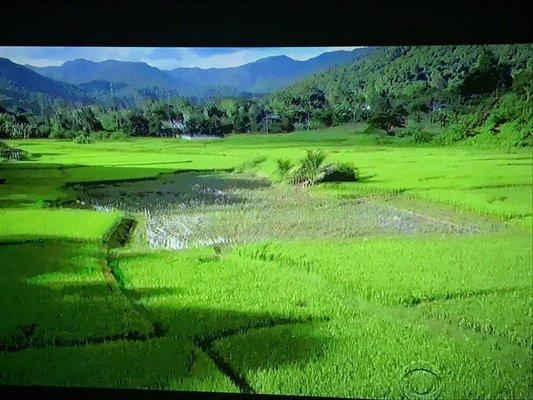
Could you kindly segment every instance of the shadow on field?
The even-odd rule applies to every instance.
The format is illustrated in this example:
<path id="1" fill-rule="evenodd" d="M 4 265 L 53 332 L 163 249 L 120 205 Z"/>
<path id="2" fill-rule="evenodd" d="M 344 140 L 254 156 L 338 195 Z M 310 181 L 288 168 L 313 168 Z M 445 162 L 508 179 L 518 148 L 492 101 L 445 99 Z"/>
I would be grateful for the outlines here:
<path id="1" fill-rule="evenodd" d="M 184 171 L 160 175 L 154 178 L 149 178 L 106 182 L 102 181 L 76 185 L 70 194 L 87 206 L 94 206 L 113 207 L 119 209 L 136 212 L 147 210 L 153 211 L 158 210 L 166 211 L 173 206 L 186 204 L 191 205 L 227 205 L 244 203 L 247 199 L 233 192 L 237 189 L 244 189 L 251 190 L 271 187 L 271 183 L 265 178 L 238 176 L 220 172 L 216 173 L 204 171 L 188 172 Z M 74 186 L 72 183 L 67 186 Z"/>
<path id="2" fill-rule="evenodd" d="M 16 207 L 42 200 L 47 207 L 71 207 L 78 208 L 82 206 L 77 200 L 82 200 L 87 208 L 96 205 L 115 206 L 120 209 L 125 208 L 131 211 L 141 211 L 147 208 L 162 207 L 184 202 L 201 200 L 204 204 L 229 203 L 239 203 L 243 200 L 234 195 L 230 196 L 219 192 L 231 189 L 249 189 L 269 187 L 271 183 L 266 179 L 252 178 L 244 176 L 235 176 L 228 174 L 232 169 L 195 170 L 186 168 L 188 161 L 182 161 L 158 163 L 160 167 L 154 167 L 155 163 L 132 165 L 95 166 L 80 164 L 34 163 L 30 162 L 6 163 L 0 166 L 0 179 L 3 183 L 0 188 L 0 195 L 7 194 L 15 199 L 2 199 L 4 206 Z M 39 188 L 39 192 L 28 196 L 28 186 Z"/>
<path id="3" fill-rule="evenodd" d="M 286 364 L 301 363 L 320 357 L 325 341 L 313 333 L 313 317 L 299 317 L 249 310 L 231 310 L 223 308 L 188 305 L 179 299 L 184 290 L 170 287 L 122 289 L 117 286 L 110 287 L 99 267 L 104 260 L 101 247 L 95 245 L 55 242 L 0 246 L 0 301 L 2 313 L 0 324 L 0 384 L 15 384 L 147 388 L 190 388 L 189 382 L 221 380 L 245 393 L 255 392 L 246 377 L 251 370 L 274 369 Z M 309 329 L 300 329 L 292 331 L 294 324 L 309 324 Z"/>
<path id="4" fill-rule="evenodd" d="M 35 163 L 28 161 L 29 162 L 5 163 L 0 166 L 0 179 L 6 180 L 7 184 L 14 183 L 33 183 L 37 185 L 55 185 L 60 186 L 65 185 L 70 186 L 78 184 L 96 184 L 100 183 L 107 184 L 126 182 L 145 181 L 157 179 L 160 175 L 170 175 L 179 171 L 184 162 L 177 161 L 164 167 L 143 166 L 145 164 L 135 165 L 119 165 L 109 166 L 74 164 L 46 163 Z M 162 162 L 160 165 L 167 164 Z"/>

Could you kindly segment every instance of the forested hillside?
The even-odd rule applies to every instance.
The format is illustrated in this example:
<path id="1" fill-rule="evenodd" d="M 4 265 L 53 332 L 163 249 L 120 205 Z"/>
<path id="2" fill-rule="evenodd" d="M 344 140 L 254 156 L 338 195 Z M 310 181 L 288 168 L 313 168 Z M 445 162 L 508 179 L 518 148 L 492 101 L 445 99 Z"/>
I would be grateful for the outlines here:
<path id="1" fill-rule="evenodd" d="M 45 114 L 55 107 L 59 103 L 67 103 L 73 106 L 89 103 L 89 99 L 84 91 L 77 87 L 42 76 L 22 66 L 4 58 L 0 58 L 0 106 L 16 108 L 20 107 L 32 109 L 41 114 Z"/>
<path id="2" fill-rule="evenodd" d="M 532 144 L 533 45 L 489 45 L 485 46 L 436 46 L 424 47 L 406 46 L 378 48 L 348 66 L 341 66 L 309 77 L 290 87 L 259 98 L 239 97 L 229 86 L 222 90 L 214 90 L 211 98 L 200 100 L 185 99 L 165 92 L 130 93 L 125 95 L 128 100 L 118 104 L 109 95 L 109 82 L 93 82 L 85 84 L 84 89 L 100 100 L 98 104 L 79 108 L 72 105 L 61 107 L 47 115 L 28 112 L 9 110 L 0 115 L 0 137 L 34 136 L 71 138 L 97 132 L 96 139 L 114 133 L 119 137 L 132 135 L 221 134 L 248 132 L 285 132 L 329 126 L 349 122 L 368 122 L 368 133 L 376 134 L 384 141 L 393 136 L 419 143 L 451 144 L 457 142 L 511 146 L 527 146 Z M 115 90 L 128 92 L 128 86 L 115 85 Z"/>
<path id="3" fill-rule="evenodd" d="M 445 141 L 455 141 L 475 136 L 486 127 L 496 137 L 500 127 L 506 123 L 513 124 L 514 138 L 507 138 L 517 143 L 531 143 L 531 115 L 532 105 L 530 95 L 532 91 L 533 45 L 490 45 L 486 46 L 462 46 L 396 47 L 382 48 L 353 64 L 314 75 L 287 89 L 271 95 L 267 102 L 277 113 L 297 112 L 299 104 L 306 104 L 311 111 L 311 122 L 334 123 L 366 120 L 390 134 L 406 134 L 400 128 L 406 128 L 421 141 L 433 140 L 435 126 L 449 129 L 449 133 L 440 138 Z"/>

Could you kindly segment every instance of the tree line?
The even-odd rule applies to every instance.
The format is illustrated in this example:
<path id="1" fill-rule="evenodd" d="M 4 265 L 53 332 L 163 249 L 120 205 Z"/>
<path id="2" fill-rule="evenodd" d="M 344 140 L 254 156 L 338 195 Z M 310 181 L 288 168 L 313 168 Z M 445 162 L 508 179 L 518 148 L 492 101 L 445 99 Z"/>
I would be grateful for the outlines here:
<path id="1" fill-rule="evenodd" d="M 255 99 L 231 98 L 197 100 L 178 97 L 148 100 L 130 107 L 108 106 L 95 104 L 80 106 L 61 105 L 45 113 L 32 113 L 19 107 L 10 109 L 0 108 L 0 137 L 7 138 L 83 138 L 95 133 L 101 136 L 171 136 L 181 134 L 206 135 L 224 135 L 230 133 L 261 132 L 286 132 L 324 127 L 350 122 L 368 122 L 372 128 L 388 135 L 410 134 L 419 141 L 427 141 L 433 138 L 420 127 L 431 124 L 450 130 L 449 140 L 462 140 L 488 121 L 495 130 L 503 123 L 514 121 L 524 144 L 531 141 L 531 116 L 533 69 L 531 58 L 533 45 L 501 45 L 497 46 L 468 46 L 392 47 L 382 48 L 348 66 L 339 67 L 310 77 L 286 89 Z"/>
<path id="2" fill-rule="evenodd" d="M 276 114 L 268 102 L 254 99 L 227 98 L 216 101 L 196 102 L 178 97 L 166 100 L 149 100 L 137 107 L 126 108 L 112 107 L 106 108 L 99 105 L 90 105 L 74 107 L 68 106 L 61 106 L 49 114 L 36 114 L 19 107 L 11 109 L 0 108 L 0 138 L 42 138 L 65 139 L 85 134 L 99 132 L 120 133 L 127 136 L 173 136 L 179 134 L 206 135 L 224 135 L 229 133 L 264 132 L 287 132 L 296 129 L 310 129 L 320 126 L 329 126 L 333 123 L 323 92 L 312 92 L 306 99 L 294 99 L 280 115 Z"/>

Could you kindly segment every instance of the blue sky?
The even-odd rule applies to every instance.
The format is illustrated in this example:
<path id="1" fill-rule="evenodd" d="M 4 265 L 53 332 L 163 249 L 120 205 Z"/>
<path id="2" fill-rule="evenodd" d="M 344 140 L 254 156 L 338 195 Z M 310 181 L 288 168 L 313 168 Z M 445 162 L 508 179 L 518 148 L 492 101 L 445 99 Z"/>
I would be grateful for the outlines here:
<path id="1" fill-rule="evenodd" d="M 102 61 L 112 59 L 122 61 L 141 61 L 162 69 L 170 69 L 180 67 L 220 68 L 237 66 L 269 56 L 285 55 L 298 60 L 306 60 L 325 52 L 339 50 L 351 50 L 357 47 L 273 47 L 252 48 L 232 47 L 163 48 L 149 47 L 4 47 L 0 46 L 0 57 L 7 58 L 19 64 L 30 64 L 36 66 L 60 65 L 66 61 L 78 58 L 83 58 L 95 61 Z"/>

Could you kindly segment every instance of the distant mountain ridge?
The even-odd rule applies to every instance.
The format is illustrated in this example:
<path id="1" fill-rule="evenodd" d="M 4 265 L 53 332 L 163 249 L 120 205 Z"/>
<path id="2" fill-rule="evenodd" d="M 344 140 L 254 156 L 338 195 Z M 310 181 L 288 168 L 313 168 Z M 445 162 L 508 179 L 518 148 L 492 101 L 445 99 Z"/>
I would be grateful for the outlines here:
<path id="1" fill-rule="evenodd" d="M 336 51 L 324 53 L 318 56 L 305 61 L 300 61 L 284 56 L 276 56 L 264 58 L 238 67 L 201 69 L 197 68 L 178 68 L 171 70 L 162 70 L 142 62 L 127 62 L 111 60 L 95 62 L 83 59 L 68 61 L 59 66 L 37 67 L 26 64 L 26 67 L 44 76 L 60 81 L 76 85 L 88 83 L 94 81 L 105 81 L 116 84 L 123 84 L 136 88 L 156 88 L 173 91 L 182 96 L 204 96 L 208 93 L 220 92 L 223 87 L 225 92 L 240 92 L 252 94 L 263 94 L 288 86 L 311 74 L 344 64 L 350 63 L 369 54 L 374 49 L 370 48 L 359 48 L 352 51 Z"/>
<path id="2" fill-rule="evenodd" d="M 68 103 L 85 104 L 89 102 L 87 95 L 81 88 L 43 76 L 21 65 L 14 63 L 8 59 L 4 58 L 0 58 L 0 99 L 4 104 L 12 106 L 19 106 L 36 110 L 43 107 L 43 99 Z"/>
<path id="3" fill-rule="evenodd" d="M 253 93 L 268 93 L 290 85 L 311 74 L 344 64 L 348 64 L 371 53 L 373 48 L 359 48 L 352 51 L 337 51 L 324 53 L 316 57 L 303 61 L 299 61 L 283 55 L 264 58 L 238 67 L 201 69 L 197 68 L 177 68 L 168 72 L 177 78 L 194 82 L 201 82 L 205 85 L 218 85 L 231 86 L 238 90 Z"/>
<path id="4" fill-rule="evenodd" d="M 197 68 L 178 68 L 170 71 L 162 70 L 142 62 L 126 62 L 111 60 L 96 62 L 80 59 L 65 62 L 60 66 L 38 67 L 17 64 L 5 58 L 0 58 L 0 104 L 4 107 L 21 107 L 36 113 L 47 113 L 58 106 L 67 105 L 97 104 L 106 107 L 128 107 L 137 106 L 149 99 L 166 99 L 176 96 L 204 98 L 222 98 L 227 97 L 254 98 L 287 87 L 313 74 L 323 72 L 341 65 L 349 65 L 373 52 L 374 48 L 360 48 L 352 51 L 336 51 L 325 53 L 305 61 L 298 61 L 285 56 L 268 57 L 238 67 L 201 69 Z"/>
<path id="5" fill-rule="evenodd" d="M 78 85 L 62 82 L 39 74 L 24 66 L 14 63 L 6 58 L 0 58 L 0 106 L 5 108 L 18 107 L 37 113 L 46 113 L 61 105 L 80 105 L 97 104 L 110 107 L 120 106 L 127 107 L 139 104 L 148 99 L 163 99 L 175 96 L 174 92 L 156 89 L 139 89 L 123 84 L 104 81 L 93 81 Z"/>
<path id="6" fill-rule="evenodd" d="M 79 100 L 83 99 L 84 95 L 82 90 L 66 83 L 57 81 L 48 77 L 43 76 L 5 58 L 0 58 L 0 79 L 15 83 L 17 87 L 26 90 L 39 92 L 48 95 L 56 97 L 73 97 Z"/>
<path id="7" fill-rule="evenodd" d="M 96 62 L 83 59 L 76 59 L 64 63 L 60 66 L 37 67 L 25 65 L 30 69 L 44 76 L 68 83 L 77 85 L 87 83 L 94 81 L 106 81 L 115 84 L 124 84 L 136 88 L 149 88 L 156 87 L 160 89 L 171 90 L 179 92 L 184 95 L 190 95 L 194 93 L 197 88 L 177 78 L 170 76 L 167 72 L 162 71 L 143 62 L 129 62 L 110 60 L 100 62 Z"/>

